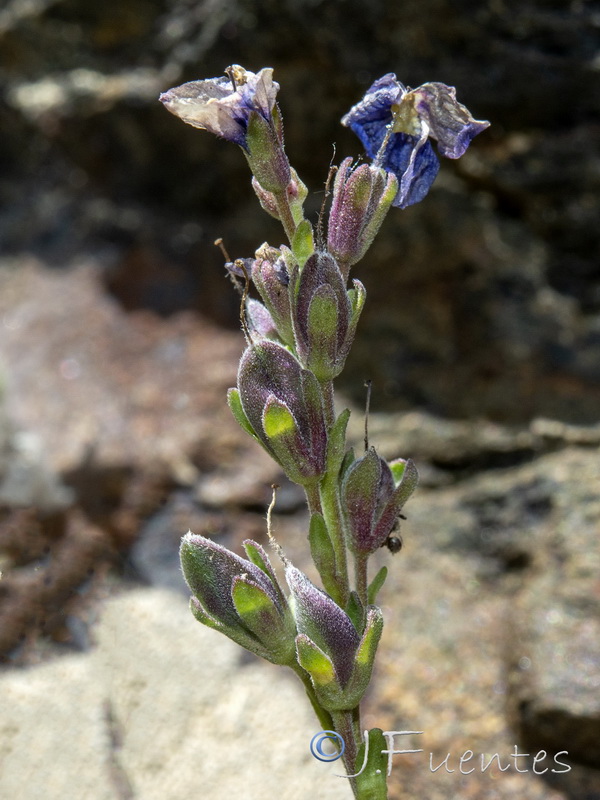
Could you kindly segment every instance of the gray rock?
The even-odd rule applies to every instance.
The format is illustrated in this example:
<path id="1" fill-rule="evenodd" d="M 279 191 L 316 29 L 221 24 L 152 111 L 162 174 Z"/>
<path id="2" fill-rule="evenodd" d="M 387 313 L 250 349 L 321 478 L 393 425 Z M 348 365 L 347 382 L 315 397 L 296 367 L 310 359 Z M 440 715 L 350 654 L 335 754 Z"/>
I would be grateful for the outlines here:
<path id="1" fill-rule="evenodd" d="M 600 763 L 600 552 L 598 546 L 598 532 L 600 528 L 600 501 L 598 497 L 598 456 L 593 453 L 587 459 L 575 451 L 569 451 L 561 458 L 545 463 L 547 475 L 556 481 L 553 497 L 553 522 L 541 532 L 536 550 L 533 576 L 524 585 L 514 605 L 515 637 L 512 646 L 511 697 L 513 714 L 525 740 L 533 747 L 543 747 L 550 752 L 568 749 L 571 759 L 597 768 Z"/>
<path id="2" fill-rule="evenodd" d="M 0 719 L 0 797 L 24 800 L 62 800 L 66 798 L 172 800 L 195 796 L 216 800 L 226 797 L 262 798 L 277 797 L 295 800 L 321 796 L 346 800 L 352 795 L 346 781 L 334 776 L 340 765 L 326 765 L 314 759 L 308 750 L 311 737 L 320 730 L 296 677 L 254 660 L 240 667 L 238 647 L 196 622 L 182 599 L 165 590 L 149 589 L 129 592 L 110 600 L 100 613 L 95 632 L 97 647 L 86 655 L 70 656 L 22 671 L 5 671 L 0 677 L 2 712 Z"/>

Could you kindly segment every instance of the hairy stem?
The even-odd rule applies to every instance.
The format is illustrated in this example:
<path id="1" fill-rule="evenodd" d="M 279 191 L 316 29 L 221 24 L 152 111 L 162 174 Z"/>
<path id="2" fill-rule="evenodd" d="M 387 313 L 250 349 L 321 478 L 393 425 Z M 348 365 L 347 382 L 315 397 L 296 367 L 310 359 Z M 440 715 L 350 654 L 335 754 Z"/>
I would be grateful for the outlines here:
<path id="1" fill-rule="evenodd" d="M 368 554 L 360 553 L 355 554 L 355 581 L 356 591 L 363 607 L 363 624 L 366 620 L 366 611 L 368 603 L 368 587 L 367 572 Z"/>
<path id="2" fill-rule="evenodd" d="M 316 512 L 322 513 L 321 501 L 318 484 L 311 484 L 304 487 L 309 511 L 311 515 Z"/>
<path id="3" fill-rule="evenodd" d="M 323 730 L 332 730 L 334 724 L 330 713 L 320 705 L 317 699 L 308 673 L 298 664 L 296 663 L 290 665 L 303 683 L 307 696 L 319 721 Z"/>
<path id="4" fill-rule="evenodd" d="M 325 421 L 328 428 L 332 426 L 335 420 L 334 394 L 333 381 L 324 381 L 320 384 L 321 387 L 324 404 Z"/>
<path id="5" fill-rule="evenodd" d="M 332 712 L 332 718 L 335 729 L 343 738 L 345 743 L 344 762 L 348 775 L 354 775 L 356 771 L 356 758 L 361 735 L 356 733 L 355 714 L 356 708 L 355 710 Z M 350 778 L 350 783 L 355 797 L 359 799 L 358 789 L 355 778 Z"/>
<path id="6" fill-rule="evenodd" d="M 287 196 L 285 192 L 284 192 L 274 194 L 274 195 L 280 220 L 284 228 L 286 234 L 291 245 L 297 227 L 294 221 Z"/>
<path id="7" fill-rule="evenodd" d="M 320 485 L 320 495 L 322 511 L 333 548 L 335 557 L 336 575 L 340 597 L 334 598 L 341 607 L 345 608 L 348 600 L 349 590 L 348 570 L 344 532 L 344 526 L 340 499 L 339 494 L 338 477 L 326 474 Z"/>

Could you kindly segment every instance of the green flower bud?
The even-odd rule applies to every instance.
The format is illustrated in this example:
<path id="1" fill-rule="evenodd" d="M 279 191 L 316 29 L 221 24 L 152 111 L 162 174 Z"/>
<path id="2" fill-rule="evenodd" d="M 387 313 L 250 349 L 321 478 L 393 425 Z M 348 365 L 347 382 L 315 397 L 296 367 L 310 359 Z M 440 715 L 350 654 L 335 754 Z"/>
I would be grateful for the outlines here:
<path id="1" fill-rule="evenodd" d="M 180 555 L 184 576 L 192 592 L 191 609 L 195 617 L 205 625 L 220 631 L 245 648 L 273 663 L 290 665 L 295 659 L 295 639 L 296 631 L 291 614 L 266 553 L 257 543 L 247 540 L 244 544 L 250 560 L 244 559 L 209 539 L 189 533 L 182 540 Z"/>

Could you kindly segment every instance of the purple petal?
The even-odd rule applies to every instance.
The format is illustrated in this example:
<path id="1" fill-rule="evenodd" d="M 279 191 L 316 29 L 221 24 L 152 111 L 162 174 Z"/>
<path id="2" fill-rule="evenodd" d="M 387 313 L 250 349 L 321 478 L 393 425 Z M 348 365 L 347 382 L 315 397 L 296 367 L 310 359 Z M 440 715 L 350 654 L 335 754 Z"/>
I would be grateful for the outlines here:
<path id="1" fill-rule="evenodd" d="M 428 192 L 439 170 L 439 163 L 427 139 L 428 135 L 437 140 L 440 154 L 450 158 L 458 158 L 464 153 L 474 136 L 489 126 L 488 122 L 474 120 L 468 110 L 456 101 L 455 89 L 440 83 L 428 83 L 414 90 L 407 90 L 391 72 L 374 83 L 362 99 L 342 120 L 342 124 L 351 128 L 361 141 L 369 157 L 377 160 L 375 164 L 396 175 L 399 183 L 398 193 L 393 202 L 394 206 L 404 208 L 422 200 Z M 394 121 L 394 131 L 383 153 L 379 152 L 391 122 Z"/>
<path id="2" fill-rule="evenodd" d="M 270 122 L 279 86 L 272 80 L 273 68 L 264 68 L 257 74 L 247 71 L 237 64 L 227 69 L 234 81 L 229 76 L 189 82 L 164 92 L 159 98 L 168 110 L 188 124 L 208 131 L 216 135 L 245 147 L 248 120 L 251 112 L 257 112 Z"/>
<path id="3" fill-rule="evenodd" d="M 462 156 L 475 136 L 487 128 L 490 123 L 486 121 L 478 121 L 473 118 L 467 108 L 456 101 L 456 89 L 441 83 L 426 83 L 409 93 L 414 96 L 415 107 L 421 119 L 425 121 L 429 127 L 431 136 L 437 140 L 440 154 L 449 158 L 456 159 Z"/>
<path id="4" fill-rule="evenodd" d="M 370 158 L 374 158 L 385 134 L 385 126 L 391 122 L 392 118 L 391 106 L 400 101 L 406 90 L 393 73 L 388 73 L 373 83 L 359 103 L 354 106 L 342 119 L 342 124 L 351 128 L 361 141 Z M 374 142 L 379 139 L 378 143 L 374 146 Z"/>
<path id="5" fill-rule="evenodd" d="M 273 68 L 263 68 L 256 74 L 250 72 L 246 72 L 242 67 L 237 68 L 245 73 L 246 82 L 238 87 L 238 91 L 242 100 L 250 110 L 258 111 L 265 119 L 269 120 L 275 104 L 279 85 L 272 80 Z"/>
<path id="6" fill-rule="evenodd" d="M 192 81 L 171 89 L 160 95 L 160 100 L 170 112 L 179 117 L 186 123 L 198 128 L 207 130 L 215 135 L 244 146 L 248 112 L 241 109 L 235 114 L 235 108 L 222 104 L 233 94 L 231 81 L 227 78 L 215 78 L 201 81 Z"/>
<path id="7" fill-rule="evenodd" d="M 392 135 L 384 156 L 382 166 L 385 170 L 396 175 L 399 183 L 399 190 L 392 204 L 396 207 L 405 208 L 421 201 L 427 194 L 439 171 L 439 162 L 429 141 L 424 141 L 419 147 L 419 139 L 400 132 Z"/>
<path id="8" fill-rule="evenodd" d="M 391 135 L 385 151 L 377 165 L 396 175 L 399 185 L 398 193 L 392 204 L 397 207 L 404 208 L 421 201 L 427 194 L 439 170 L 439 163 L 429 142 L 403 132 L 399 132 Z M 372 85 L 361 102 L 354 106 L 341 123 L 351 128 L 361 141 L 369 157 L 375 159 L 379 152 L 393 117 L 392 106 L 400 104 L 406 93 L 405 87 L 390 73 L 377 81 Z"/>

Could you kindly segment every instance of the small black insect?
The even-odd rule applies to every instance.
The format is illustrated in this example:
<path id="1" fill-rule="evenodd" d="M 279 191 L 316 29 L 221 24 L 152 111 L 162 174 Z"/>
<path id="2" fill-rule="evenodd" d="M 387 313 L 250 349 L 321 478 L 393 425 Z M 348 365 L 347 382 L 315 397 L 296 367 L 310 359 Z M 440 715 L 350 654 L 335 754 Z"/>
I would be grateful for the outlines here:
<path id="1" fill-rule="evenodd" d="M 394 554 L 398 553 L 402 549 L 403 543 L 402 537 L 400 535 L 394 536 L 391 534 L 398 531 L 400 526 L 399 519 L 405 520 L 407 518 L 402 514 L 400 514 L 394 525 L 390 534 L 385 541 L 382 546 L 386 546 L 391 553 Z"/>
<path id="2" fill-rule="evenodd" d="M 389 535 L 384 544 L 392 554 L 396 554 L 402 549 L 403 543 L 402 538 L 397 536 L 393 536 Z"/>

